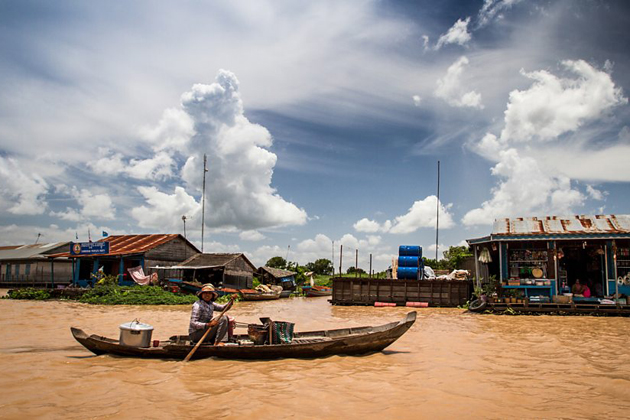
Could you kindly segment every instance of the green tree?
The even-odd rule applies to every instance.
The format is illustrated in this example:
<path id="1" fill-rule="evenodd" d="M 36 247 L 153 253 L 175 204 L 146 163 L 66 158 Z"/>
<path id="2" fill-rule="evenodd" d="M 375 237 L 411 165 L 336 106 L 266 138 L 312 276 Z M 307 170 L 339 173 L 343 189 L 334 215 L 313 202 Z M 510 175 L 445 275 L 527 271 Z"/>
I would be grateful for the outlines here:
<path id="1" fill-rule="evenodd" d="M 366 274 L 366 273 L 363 269 L 359 268 L 356 268 L 352 266 L 347 269 L 347 274 L 353 274 L 358 272 L 360 274 Z"/>
<path id="2" fill-rule="evenodd" d="M 472 256 L 470 249 L 466 246 L 452 246 L 446 251 L 444 251 L 444 258 L 447 262 L 448 268 L 452 270 L 460 268 L 463 261 Z"/>
<path id="3" fill-rule="evenodd" d="M 307 270 L 319 275 L 332 275 L 333 266 L 331 261 L 327 259 L 319 259 L 314 262 L 310 262 L 305 265 Z"/>
<path id="4" fill-rule="evenodd" d="M 268 267 L 282 269 L 287 269 L 287 262 L 283 257 L 279 256 L 275 256 L 268 260 L 265 265 Z"/>

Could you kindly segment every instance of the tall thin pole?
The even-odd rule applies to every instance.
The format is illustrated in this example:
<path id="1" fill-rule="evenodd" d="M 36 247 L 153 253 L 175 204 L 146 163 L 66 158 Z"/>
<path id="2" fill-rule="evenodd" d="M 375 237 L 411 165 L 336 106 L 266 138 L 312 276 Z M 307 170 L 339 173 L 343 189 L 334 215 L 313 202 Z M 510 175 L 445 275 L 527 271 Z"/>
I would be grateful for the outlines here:
<path id="1" fill-rule="evenodd" d="M 340 245 L 340 263 L 339 274 L 341 278 L 342 272 L 342 267 L 343 249 L 343 245 Z"/>
<path id="2" fill-rule="evenodd" d="M 372 275 L 372 254 L 370 254 L 370 261 L 369 276 L 371 279 Z"/>
<path id="3" fill-rule="evenodd" d="M 187 219 L 185 215 L 183 215 L 182 218 L 184 231 L 184 235 L 185 239 L 187 239 L 186 230 L 186 219 Z M 186 260 L 187 258 L 187 248 L 185 245 L 184 250 L 184 254 Z"/>
<path id="4" fill-rule="evenodd" d="M 207 165 L 207 157 L 205 153 L 204 156 L 204 166 L 203 177 L 202 200 L 202 225 L 201 246 L 201 250 L 203 254 L 204 246 L 204 240 L 205 218 L 205 200 L 206 178 L 206 173 L 208 172 Z"/>
<path id="5" fill-rule="evenodd" d="M 334 277 L 334 261 L 335 257 L 334 240 L 332 242 L 332 257 L 331 261 L 332 269 L 333 270 L 332 274 Z"/>
<path id="6" fill-rule="evenodd" d="M 358 268 L 359 270 L 358 263 L 358 249 L 356 249 L 355 252 L 355 277 L 358 277 Z"/>
<path id="7" fill-rule="evenodd" d="M 440 199 L 440 162 L 438 159 L 437 174 L 437 204 L 436 209 L 437 207 L 436 216 L 436 264 L 438 260 L 439 234 L 439 221 Z"/>

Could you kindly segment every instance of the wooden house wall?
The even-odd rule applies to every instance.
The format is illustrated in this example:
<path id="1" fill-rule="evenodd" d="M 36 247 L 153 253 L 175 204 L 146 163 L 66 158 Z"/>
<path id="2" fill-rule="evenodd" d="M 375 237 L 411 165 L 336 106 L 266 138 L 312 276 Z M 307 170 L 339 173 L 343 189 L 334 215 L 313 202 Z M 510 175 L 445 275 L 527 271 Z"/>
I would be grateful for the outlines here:
<path id="1" fill-rule="evenodd" d="M 253 287 L 253 275 L 255 270 L 250 266 L 242 256 L 229 262 L 225 267 L 223 283 L 225 287 L 245 288 L 249 288 Z"/>
<path id="2" fill-rule="evenodd" d="M 176 265 L 186 260 L 199 253 L 195 248 L 191 246 L 182 238 L 177 238 L 148 251 L 144 254 L 145 260 L 145 273 L 150 273 L 153 271 L 147 267 L 156 266 L 167 266 L 165 267 Z"/>
<path id="3" fill-rule="evenodd" d="M 51 273 L 52 269 L 50 261 L 46 260 L 16 260 L 14 261 L 3 261 L 0 265 L 0 285 L 9 287 L 30 286 L 51 284 Z M 72 261 L 54 261 L 54 283 L 62 285 L 70 284 L 72 280 Z M 11 275 L 7 279 L 6 271 L 9 264 Z M 15 276 L 15 267 L 19 265 L 19 274 Z M 29 275 L 26 274 L 26 266 L 30 264 Z"/>

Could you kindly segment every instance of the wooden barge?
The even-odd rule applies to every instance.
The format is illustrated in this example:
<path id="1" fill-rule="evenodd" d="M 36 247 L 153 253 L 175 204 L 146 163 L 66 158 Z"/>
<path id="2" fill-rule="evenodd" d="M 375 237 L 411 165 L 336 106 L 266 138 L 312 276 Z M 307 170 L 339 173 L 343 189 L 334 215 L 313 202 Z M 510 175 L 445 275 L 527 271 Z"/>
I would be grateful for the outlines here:
<path id="1" fill-rule="evenodd" d="M 465 304 L 472 297 L 472 280 L 445 280 L 410 280 L 342 277 L 332 279 L 332 295 L 330 302 L 334 305 L 360 305 L 373 306 L 376 302 L 393 303 L 404 307 L 407 302 L 425 302 L 430 306 L 449 307 L 456 307 Z"/>
<path id="2" fill-rule="evenodd" d="M 615 316 L 630 316 L 630 305 L 624 304 L 567 303 L 566 304 L 552 303 L 533 303 L 529 302 L 521 303 L 493 303 L 489 302 L 482 305 L 475 305 L 476 301 L 471 304 L 470 312 L 502 314 L 516 314 L 539 315 L 543 314 L 558 315 L 592 315 Z"/>

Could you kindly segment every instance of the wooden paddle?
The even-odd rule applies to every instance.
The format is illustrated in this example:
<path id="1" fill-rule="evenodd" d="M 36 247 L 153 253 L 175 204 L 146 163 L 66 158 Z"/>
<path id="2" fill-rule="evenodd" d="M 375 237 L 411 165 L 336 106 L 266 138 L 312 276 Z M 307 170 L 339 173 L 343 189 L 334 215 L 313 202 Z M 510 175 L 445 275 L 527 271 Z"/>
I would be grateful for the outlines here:
<path id="1" fill-rule="evenodd" d="M 186 357 L 183 361 L 184 362 L 188 362 L 203 342 L 213 327 L 211 327 L 207 329 L 207 330 L 199 341 Z M 225 308 L 222 311 L 218 316 L 211 321 L 220 320 L 220 319 L 231 307 L 233 303 L 233 298 L 232 298 Z"/>

